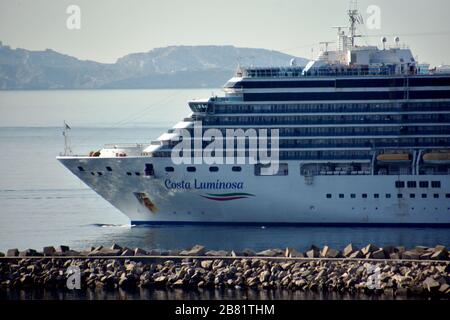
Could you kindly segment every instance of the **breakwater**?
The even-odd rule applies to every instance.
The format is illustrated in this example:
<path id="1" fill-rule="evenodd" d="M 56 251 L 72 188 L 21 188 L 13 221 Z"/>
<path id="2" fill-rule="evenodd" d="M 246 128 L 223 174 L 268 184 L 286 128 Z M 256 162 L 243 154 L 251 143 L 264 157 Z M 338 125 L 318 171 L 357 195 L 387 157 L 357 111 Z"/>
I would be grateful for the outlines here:
<path id="1" fill-rule="evenodd" d="M 157 288 L 190 288 L 275 289 L 336 292 L 341 293 L 358 293 L 395 296 L 440 297 L 450 297 L 450 262 L 448 250 L 444 246 L 407 248 L 401 247 L 390 247 L 380 248 L 372 244 L 359 249 L 350 244 L 341 250 L 327 247 L 320 248 L 313 246 L 305 252 L 299 252 L 293 249 L 269 249 L 257 253 L 247 249 L 241 252 L 206 250 L 204 246 L 197 245 L 190 249 L 165 251 L 123 248 L 117 245 L 109 247 L 98 247 L 80 251 L 71 250 L 68 246 L 46 247 L 40 252 L 30 249 L 22 251 L 11 249 L 0 260 L 0 287 L 9 289 L 44 288 L 52 289 L 67 288 L 67 281 L 73 274 L 74 270 L 78 270 L 80 288 L 116 289 Z"/>

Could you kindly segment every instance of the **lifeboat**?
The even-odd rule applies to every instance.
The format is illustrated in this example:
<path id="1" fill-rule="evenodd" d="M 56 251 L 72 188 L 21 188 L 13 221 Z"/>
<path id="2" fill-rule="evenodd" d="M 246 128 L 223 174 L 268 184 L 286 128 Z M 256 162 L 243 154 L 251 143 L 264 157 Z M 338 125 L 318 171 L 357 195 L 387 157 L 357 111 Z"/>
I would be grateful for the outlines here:
<path id="1" fill-rule="evenodd" d="M 384 162 L 407 162 L 411 161 L 411 155 L 408 153 L 385 153 L 377 156 L 377 161 Z"/>
<path id="2" fill-rule="evenodd" d="M 444 152 L 433 152 L 425 153 L 423 156 L 423 160 L 425 163 L 438 164 L 450 164 L 450 151 L 446 151 Z"/>

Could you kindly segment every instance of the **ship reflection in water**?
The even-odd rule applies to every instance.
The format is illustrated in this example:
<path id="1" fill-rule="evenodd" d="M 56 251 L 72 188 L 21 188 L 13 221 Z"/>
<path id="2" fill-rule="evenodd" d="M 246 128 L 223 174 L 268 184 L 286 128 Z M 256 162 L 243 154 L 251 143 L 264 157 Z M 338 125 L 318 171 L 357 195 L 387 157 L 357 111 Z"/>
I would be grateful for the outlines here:
<path id="1" fill-rule="evenodd" d="M 286 227 L 264 226 L 210 226 L 206 227 L 201 225 L 159 226 L 138 226 L 130 228 L 124 228 L 120 226 L 95 225 L 101 230 L 101 235 L 96 239 L 78 241 L 75 245 L 81 248 L 98 245 L 109 246 L 113 243 L 132 248 L 139 247 L 146 249 L 157 249 L 164 250 L 189 248 L 197 244 L 201 244 L 212 250 L 241 250 L 248 248 L 257 251 L 273 248 L 282 248 L 290 247 L 303 251 L 308 249 L 313 244 L 317 246 L 327 245 L 342 250 L 347 244 L 352 243 L 360 248 L 372 242 L 378 246 L 386 246 L 390 245 L 411 247 L 422 245 L 433 247 L 438 244 L 450 245 L 450 228 L 397 228 L 363 227 Z"/>

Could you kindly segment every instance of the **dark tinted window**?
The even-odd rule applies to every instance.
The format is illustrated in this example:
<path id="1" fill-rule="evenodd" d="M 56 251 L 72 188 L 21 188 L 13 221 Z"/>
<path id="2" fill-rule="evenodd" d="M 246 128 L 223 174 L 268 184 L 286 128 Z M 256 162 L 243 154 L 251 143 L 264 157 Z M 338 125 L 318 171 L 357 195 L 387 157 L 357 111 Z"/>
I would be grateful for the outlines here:
<path id="1" fill-rule="evenodd" d="M 416 181 L 408 181 L 407 183 L 407 187 L 410 188 L 416 188 Z"/>
<path id="2" fill-rule="evenodd" d="M 328 198 L 332 198 L 332 195 L 331 194 L 327 194 L 326 197 Z"/>
<path id="3" fill-rule="evenodd" d="M 439 194 L 434 194 L 433 197 L 435 198 L 439 198 Z"/>
<path id="4" fill-rule="evenodd" d="M 415 194 L 410 194 L 410 198 L 415 198 Z"/>
<path id="5" fill-rule="evenodd" d="M 339 198 L 344 198 L 344 194 L 339 194 Z"/>
<path id="6" fill-rule="evenodd" d="M 367 194 L 362 194 L 362 198 L 367 198 Z"/>
<path id="7" fill-rule="evenodd" d="M 403 199 L 403 194 L 397 194 L 397 198 L 401 199 L 402 197 Z"/>
<path id="8" fill-rule="evenodd" d="M 391 198 L 391 194 L 386 194 L 385 197 L 387 198 Z"/>
<path id="9" fill-rule="evenodd" d="M 127 175 L 131 176 L 133 174 L 131 172 L 127 172 Z"/>
<path id="10" fill-rule="evenodd" d="M 431 184 L 432 188 L 441 188 L 441 184 L 440 181 L 432 181 Z"/>
<path id="11" fill-rule="evenodd" d="M 109 166 L 108 167 L 107 165 L 106 170 L 110 172 L 112 171 L 112 168 Z"/>
<path id="12" fill-rule="evenodd" d="M 395 184 L 396 188 L 404 188 L 405 186 L 405 185 L 404 181 L 396 181 Z"/>
<path id="13" fill-rule="evenodd" d="M 423 198 L 427 198 L 427 194 L 422 194 L 421 197 Z"/>
<path id="14" fill-rule="evenodd" d="M 239 166 L 233 166 L 232 169 L 232 171 L 237 172 L 241 172 L 242 168 Z"/>
<path id="15" fill-rule="evenodd" d="M 191 167 L 187 167 L 186 170 L 189 172 L 195 172 L 196 171 L 196 167 L 195 167 L 189 166 Z"/>
<path id="16" fill-rule="evenodd" d="M 215 166 L 211 167 L 209 167 L 209 171 L 212 172 L 218 172 L 219 170 L 219 168 Z"/>
<path id="17" fill-rule="evenodd" d="M 83 167 L 82 166 L 78 166 L 78 170 L 82 172 L 84 172 L 85 171 Z"/>
<path id="18" fill-rule="evenodd" d="M 352 198 L 356 198 L 356 194 L 351 194 L 350 197 Z"/>
<path id="19" fill-rule="evenodd" d="M 165 167 L 165 171 L 168 172 L 174 172 L 174 168 L 172 167 Z"/>
<path id="20" fill-rule="evenodd" d="M 423 188 L 428 188 L 429 186 L 429 185 L 428 181 L 420 181 L 419 184 L 420 187 Z"/>
<path id="21" fill-rule="evenodd" d="M 379 194 L 374 194 L 374 198 L 378 199 L 379 198 Z"/>

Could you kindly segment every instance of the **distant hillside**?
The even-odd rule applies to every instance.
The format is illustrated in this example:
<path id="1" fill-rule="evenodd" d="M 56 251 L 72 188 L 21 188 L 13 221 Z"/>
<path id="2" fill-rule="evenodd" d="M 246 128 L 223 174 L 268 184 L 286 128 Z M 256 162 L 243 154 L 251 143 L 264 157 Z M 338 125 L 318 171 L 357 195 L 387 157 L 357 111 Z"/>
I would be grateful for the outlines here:
<path id="1" fill-rule="evenodd" d="M 238 48 L 231 46 L 171 46 L 163 48 L 157 48 L 145 53 L 135 53 L 127 55 L 119 59 L 113 64 L 107 64 L 82 60 L 56 52 L 50 49 L 43 51 L 31 51 L 23 49 L 12 49 L 0 43 L 0 89 L 6 90 L 11 89 L 97 89 L 114 88 L 118 89 L 141 88 L 184 88 L 217 87 L 221 86 L 233 75 L 238 65 L 269 66 L 287 66 L 294 57 L 280 52 L 263 49 L 243 48 Z M 296 58 L 297 65 L 304 65 L 308 62 L 302 58 Z"/>

